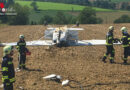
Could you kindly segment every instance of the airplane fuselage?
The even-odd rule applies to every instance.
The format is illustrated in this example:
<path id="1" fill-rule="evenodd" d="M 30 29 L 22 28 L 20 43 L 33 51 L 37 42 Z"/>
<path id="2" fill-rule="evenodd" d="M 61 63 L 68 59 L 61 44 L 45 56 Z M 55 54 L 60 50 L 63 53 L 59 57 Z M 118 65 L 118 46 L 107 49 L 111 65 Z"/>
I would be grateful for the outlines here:
<path id="1" fill-rule="evenodd" d="M 67 30 L 62 30 L 58 29 L 60 30 L 54 30 L 53 35 L 53 43 L 57 44 L 58 45 L 62 45 L 60 44 L 65 45 L 67 44 L 67 37 L 68 33 Z"/>

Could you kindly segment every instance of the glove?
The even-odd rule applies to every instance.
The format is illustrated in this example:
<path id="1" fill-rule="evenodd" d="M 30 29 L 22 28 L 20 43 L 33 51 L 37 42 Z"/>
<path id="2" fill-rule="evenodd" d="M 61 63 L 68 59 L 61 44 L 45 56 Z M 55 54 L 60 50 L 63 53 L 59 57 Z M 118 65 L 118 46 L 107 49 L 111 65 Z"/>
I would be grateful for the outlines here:
<path id="1" fill-rule="evenodd" d="M 15 80 L 10 83 L 15 83 L 16 80 Z"/>
<path id="2" fill-rule="evenodd" d="M 15 78 L 11 78 L 13 79 L 10 79 L 10 83 L 14 83 L 16 81 Z"/>
<path id="3" fill-rule="evenodd" d="M 114 43 L 122 42 L 119 40 L 121 39 L 116 38 L 114 39 Z"/>
<path id="4" fill-rule="evenodd" d="M 26 48 L 25 51 L 28 52 L 30 51 Z"/>
<path id="5" fill-rule="evenodd" d="M 6 85 L 6 86 L 10 85 L 10 80 L 9 79 L 5 79 L 4 82 Z"/>

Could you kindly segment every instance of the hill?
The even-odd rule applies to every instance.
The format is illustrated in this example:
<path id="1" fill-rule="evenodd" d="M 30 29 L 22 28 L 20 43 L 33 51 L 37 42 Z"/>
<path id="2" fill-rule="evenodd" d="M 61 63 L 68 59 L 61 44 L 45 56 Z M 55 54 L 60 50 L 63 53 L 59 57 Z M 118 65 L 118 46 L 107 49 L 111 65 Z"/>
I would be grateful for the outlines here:
<path id="1" fill-rule="evenodd" d="M 113 2 L 130 2 L 130 0 L 110 0 Z"/>
<path id="2" fill-rule="evenodd" d="M 24 70 L 16 73 L 16 81 L 14 85 L 14 90 L 22 90 L 18 88 L 23 86 L 24 90 L 81 90 L 79 85 L 80 84 L 81 85 L 83 89 L 82 90 L 130 90 L 130 61 L 128 61 L 129 65 L 122 65 L 122 61 L 121 57 L 123 52 L 121 46 L 114 46 L 114 47 L 116 51 L 115 56 L 115 64 L 110 64 L 109 62 L 109 58 L 107 59 L 107 63 L 104 64 L 101 60 L 106 50 L 106 46 L 89 46 L 69 47 L 59 48 L 53 47 L 50 49 L 45 48 L 47 47 L 42 46 L 39 46 L 35 47 L 28 47 L 31 52 L 32 52 L 31 56 L 27 56 L 26 67 L 27 65 L 28 71 Z M 0 26 L 0 34 L 1 42 L 9 42 L 18 41 L 18 37 L 20 34 L 24 34 L 26 38 L 27 41 L 34 40 L 36 40 L 43 36 L 43 33 L 46 28 L 46 27 L 39 25 L 35 26 L 35 25 L 31 26 Z M 120 38 L 121 36 L 120 27 L 124 26 L 128 27 L 128 31 L 130 28 L 130 24 L 104 24 L 100 25 L 96 24 L 98 25 L 81 25 L 80 27 L 84 28 L 86 30 L 79 32 L 79 38 L 82 39 L 105 39 L 105 36 L 108 31 L 108 27 L 111 25 L 114 25 L 116 30 L 115 31 L 115 37 Z M 67 80 L 65 79 L 74 80 L 70 82 L 70 86 L 62 87 L 61 84 L 54 81 L 49 81 L 43 80 L 42 76 L 43 77 L 50 74 L 54 74 L 61 75 L 63 79 L 61 80 Z M 14 59 L 13 61 L 15 65 L 16 69 L 18 65 L 18 54 L 16 50 L 15 52 Z M 3 55 L 2 50 L 2 48 L 0 48 L 0 57 L 1 59 Z M 0 60 L 0 64 L 1 62 L 3 60 Z M 1 78 L 1 72 L 0 74 L 0 78 Z M 0 84 L 1 84 L 1 80 L 0 79 Z"/>
<path id="3" fill-rule="evenodd" d="M 84 9 L 86 7 L 84 6 L 69 4 L 58 3 L 46 2 L 41 2 L 37 1 L 37 4 L 40 10 L 59 10 L 72 11 L 72 9 L 75 11 L 80 11 Z M 15 1 L 16 3 L 20 3 L 19 4 L 24 6 L 25 5 L 31 7 L 29 8 L 33 8 L 29 5 L 33 2 L 31 1 Z M 97 11 L 115 11 L 113 10 L 100 8 L 92 7 Z"/>

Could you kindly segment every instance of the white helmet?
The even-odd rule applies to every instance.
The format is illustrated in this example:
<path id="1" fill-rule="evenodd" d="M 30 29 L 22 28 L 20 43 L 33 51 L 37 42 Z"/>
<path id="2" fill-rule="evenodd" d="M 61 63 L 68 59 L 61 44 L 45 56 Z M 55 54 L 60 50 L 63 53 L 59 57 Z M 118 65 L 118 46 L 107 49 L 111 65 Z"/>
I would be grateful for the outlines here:
<path id="1" fill-rule="evenodd" d="M 127 28 L 125 27 L 123 27 L 122 26 L 121 31 L 126 32 L 127 32 Z"/>
<path id="2" fill-rule="evenodd" d="M 24 35 L 20 35 L 19 38 L 22 39 L 24 38 Z"/>
<path id="3" fill-rule="evenodd" d="M 13 46 L 5 46 L 3 49 L 4 55 L 10 54 L 13 49 Z"/>
<path id="4" fill-rule="evenodd" d="M 113 28 L 115 27 L 111 26 L 108 28 L 110 32 L 111 31 L 115 29 Z"/>

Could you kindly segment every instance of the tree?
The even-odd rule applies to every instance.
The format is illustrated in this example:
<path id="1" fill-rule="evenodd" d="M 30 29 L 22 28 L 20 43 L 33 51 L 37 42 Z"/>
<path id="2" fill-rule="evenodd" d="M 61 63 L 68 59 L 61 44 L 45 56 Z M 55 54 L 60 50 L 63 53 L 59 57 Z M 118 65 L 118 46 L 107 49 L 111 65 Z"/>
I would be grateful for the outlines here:
<path id="1" fill-rule="evenodd" d="M 96 17 L 96 11 L 90 7 L 86 7 L 86 8 L 82 10 L 79 16 L 79 20 L 81 24 L 94 24 L 99 23 L 97 21 L 98 19 Z M 100 19 L 100 21 L 101 21 L 101 20 Z"/>
<path id="2" fill-rule="evenodd" d="M 128 10 L 130 11 L 130 6 L 128 6 L 127 9 Z"/>
<path id="3" fill-rule="evenodd" d="M 29 20 L 29 16 L 28 18 L 29 14 L 29 8 L 26 6 L 21 6 L 17 3 L 13 5 L 13 7 L 16 11 L 17 15 L 15 16 L 8 16 L 8 20 L 9 24 L 14 25 L 24 25 L 28 24 Z"/>
<path id="4" fill-rule="evenodd" d="M 54 19 L 54 23 L 57 24 L 68 24 L 68 22 L 63 12 L 59 11 L 58 11 Z"/>
<path id="5" fill-rule="evenodd" d="M 14 0 L 2 0 L 0 1 L 4 1 L 5 6 L 6 8 L 9 7 L 9 6 L 14 4 Z"/>
<path id="6" fill-rule="evenodd" d="M 7 23 L 8 21 L 8 17 L 3 15 L 4 16 L 0 16 L 1 23 Z"/>
<path id="7" fill-rule="evenodd" d="M 34 1 L 30 4 L 32 6 L 35 11 L 39 10 L 38 9 L 37 3 Z"/>
<path id="8" fill-rule="evenodd" d="M 127 15 L 122 15 L 122 16 L 114 21 L 114 23 L 130 23 L 130 17 Z"/>
<path id="9" fill-rule="evenodd" d="M 0 25 L 2 23 L 1 19 L 0 21 Z"/>
<path id="10" fill-rule="evenodd" d="M 44 24 L 46 20 L 46 23 L 52 23 L 53 19 L 51 16 L 47 15 L 46 15 L 40 20 L 40 24 Z"/>

